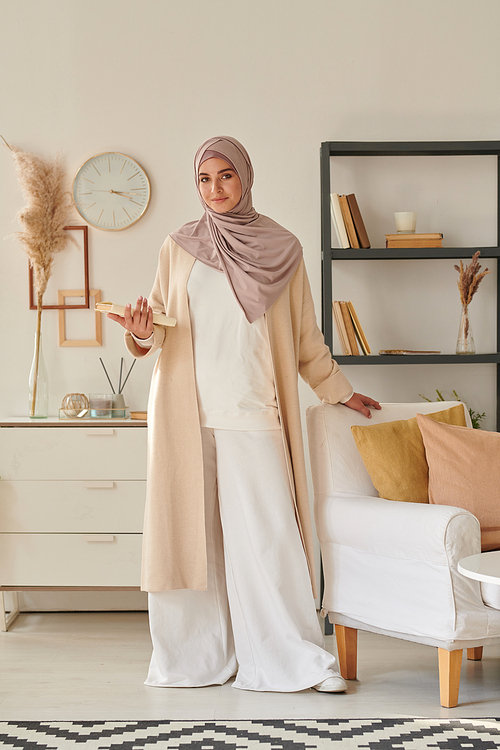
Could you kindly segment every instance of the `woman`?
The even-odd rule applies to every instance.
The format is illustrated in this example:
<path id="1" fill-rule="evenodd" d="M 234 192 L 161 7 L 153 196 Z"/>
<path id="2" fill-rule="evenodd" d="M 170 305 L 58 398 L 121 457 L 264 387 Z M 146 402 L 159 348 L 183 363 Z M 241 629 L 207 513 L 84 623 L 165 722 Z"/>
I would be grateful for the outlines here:
<path id="1" fill-rule="evenodd" d="M 335 658 L 325 650 L 315 608 L 313 554 L 298 393 L 298 371 L 322 401 L 342 402 L 370 417 L 369 407 L 381 408 L 375 400 L 356 394 L 332 358 L 316 323 L 313 304 L 298 239 L 252 207 L 253 170 L 247 152 L 234 138 L 220 137 L 205 141 L 195 156 L 195 180 L 205 214 L 168 237 L 161 250 L 157 275 L 149 300 L 139 297 L 134 310 L 127 304 L 124 317 L 109 315 L 126 329 L 126 346 L 135 357 L 146 357 L 161 349 L 153 375 L 148 408 L 148 492 L 145 515 L 142 588 L 148 591 L 153 653 L 146 685 L 195 687 L 223 683 L 236 674 L 234 687 L 251 690 L 296 691 L 312 687 L 325 692 L 343 692 L 347 686 L 337 671 Z M 178 319 L 174 329 L 152 324 L 152 310 Z"/>

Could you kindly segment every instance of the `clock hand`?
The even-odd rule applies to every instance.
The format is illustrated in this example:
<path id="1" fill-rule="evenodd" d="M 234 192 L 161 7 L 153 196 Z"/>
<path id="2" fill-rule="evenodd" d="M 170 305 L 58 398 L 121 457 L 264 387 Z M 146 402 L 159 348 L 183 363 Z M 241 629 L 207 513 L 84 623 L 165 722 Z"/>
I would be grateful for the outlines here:
<path id="1" fill-rule="evenodd" d="M 130 193 L 122 191 L 108 190 L 102 190 L 97 189 L 89 191 L 92 192 L 102 192 L 123 195 L 139 196 L 139 193 L 137 192 Z"/>

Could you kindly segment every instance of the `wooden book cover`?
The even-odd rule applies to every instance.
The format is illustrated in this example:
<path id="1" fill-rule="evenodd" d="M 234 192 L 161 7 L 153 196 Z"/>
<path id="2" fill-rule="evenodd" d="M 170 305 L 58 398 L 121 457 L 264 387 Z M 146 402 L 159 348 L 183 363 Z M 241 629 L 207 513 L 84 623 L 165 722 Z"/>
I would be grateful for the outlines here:
<path id="1" fill-rule="evenodd" d="M 342 353 L 345 355 L 350 355 L 353 353 L 350 349 L 349 342 L 345 325 L 339 302 L 335 301 L 332 304 L 334 319 L 336 326 L 339 340 L 341 345 Z"/>
<path id="2" fill-rule="evenodd" d="M 356 338 L 356 335 L 353 323 L 350 314 L 347 302 L 341 300 L 340 306 L 346 329 L 350 348 L 353 355 L 359 355 L 359 350 Z"/>
<path id="3" fill-rule="evenodd" d="M 112 313 L 124 318 L 125 310 L 125 306 L 109 302 L 100 302 L 95 304 L 95 309 L 100 312 L 105 313 Z M 176 326 L 176 319 L 161 313 L 153 313 L 153 323 L 158 325 L 169 326 Z M 133 317 L 134 308 L 132 308 L 132 315 Z"/>
<path id="4" fill-rule="evenodd" d="M 346 196 L 359 242 L 359 246 L 362 248 L 370 248 L 370 243 L 356 198 L 354 194 L 350 194 Z"/>
<path id="5" fill-rule="evenodd" d="M 437 247 L 442 247 L 443 233 L 422 233 L 402 234 L 386 234 L 386 248 Z"/>
<path id="6" fill-rule="evenodd" d="M 339 200 L 343 218 L 345 223 L 350 244 L 352 248 L 359 248 L 359 243 L 356 232 L 354 224 L 349 207 L 347 196 L 343 195 L 339 195 Z"/>
<path id="7" fill-rule="evenodd" d="M 330 197 L 331 199 L 331 216 L 333 225 L 335 229 L 340 247 L 345 249 L 350 247 L 349 240 L 346 229 L 339 201 L 339 195 L 333 192 Z"/>
<path id="8" fill-rule="evenodd" d="M 364 354 L 367 355 L 371 353 L 371 350 L 363 330 L 361 326 L 357 315 L 352 302 L 350 301 L 347 303 L 349 311 L 354 327 L 357 337 L 359 341 Z"/>
<path id="9" fill-rule="evenodd" d="M 435 248 L 442 247 L 442 240 L 386 240 L 386 248 Z"/>

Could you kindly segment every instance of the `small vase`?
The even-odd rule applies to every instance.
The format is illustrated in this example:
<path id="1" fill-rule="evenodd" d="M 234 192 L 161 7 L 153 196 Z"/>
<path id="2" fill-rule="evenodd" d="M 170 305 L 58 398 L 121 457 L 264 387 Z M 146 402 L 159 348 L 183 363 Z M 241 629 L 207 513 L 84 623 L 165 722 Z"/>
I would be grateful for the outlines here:
<path id="1" fill-rule="evenodd" d="M 456 349 L 456 354 L 475 354 L 476 352 L 475 345 L 470 322 L 468 306 L 463 304 L 458 335 Z"/>
<path id="2" fill-rule="evenodd" d="M 42 338 L 41 333 L 35 333 L 35 343 L 33 359 L 29 379 L 29 392 L 28 413 L 31 418 L 48 418 L 48 383 L 47 372 L 43 358 L 42 343 Z M 39 345 L 37 348 L 38 336 L 39 338 Z"/>

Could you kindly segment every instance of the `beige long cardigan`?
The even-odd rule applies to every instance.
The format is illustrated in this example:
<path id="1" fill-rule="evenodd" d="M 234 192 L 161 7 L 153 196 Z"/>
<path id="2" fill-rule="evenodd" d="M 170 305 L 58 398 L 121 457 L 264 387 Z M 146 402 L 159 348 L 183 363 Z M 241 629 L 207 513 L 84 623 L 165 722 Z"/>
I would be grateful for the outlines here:
<path id="1" fill-rule="evenodd" d="M 187 289 L 187 283 L 195 259 L 169 237 L 161 248 L 157 274 L 149 302 L 155 312 L 162 312 L 177 319 L 176 327 L 154 326 L 154 345 L 147 352 L 138 348 L 130 334 L 125 334 L 127 348 L 134 357 L 146 357 L 161 349 L 152 378 L 148 408 L 148 483 L 143 544 L 142 589 L 152 592 L 175 589 L 205 590 L 207 586 L 207 565 L 205 531 L 202 447 Z M 312 585 L 315 590 L 312 536 L 298 393 L 298 372 L 321 400 L 332 404 L 348 397 L 352 390 L 351 385 L 332 358 L 316 322 L 314 307 L 303 260 L 286 288 L 266 314 L 270 340 L 280 420 L 282 427 L 297 522 L 308 562 Z"/>

